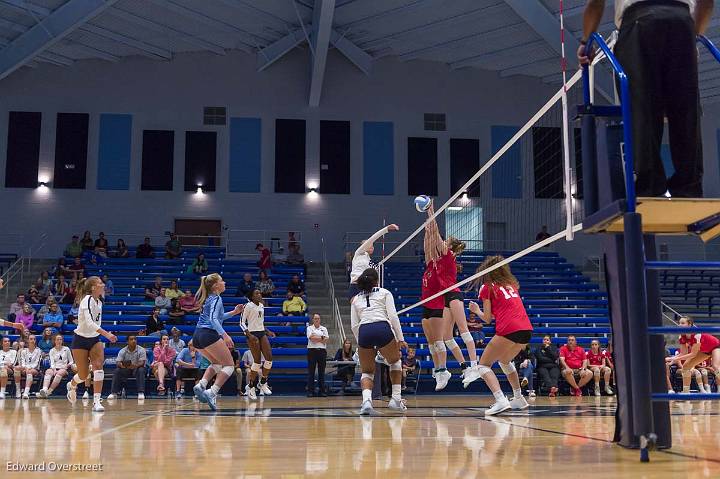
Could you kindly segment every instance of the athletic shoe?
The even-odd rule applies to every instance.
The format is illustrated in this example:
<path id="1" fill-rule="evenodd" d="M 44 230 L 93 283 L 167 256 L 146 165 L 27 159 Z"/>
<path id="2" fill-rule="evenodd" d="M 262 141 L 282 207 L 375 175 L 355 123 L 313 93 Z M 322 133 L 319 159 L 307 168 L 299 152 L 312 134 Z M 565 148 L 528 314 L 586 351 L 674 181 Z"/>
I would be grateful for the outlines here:
<path id="1" fill-rule="evenodd" d="M 605 390 L 606 394 L 611 396 L 614 395 L 614 391 L 608 386 L 606 386 Z"/>
<path id="2" fill-rule="evenodd" d="M 577 397 L 581 397 L 583 396 L 582 391 L 580 388 L 575 388 L 573 391 L 573 395 Z"/>
<path id="3" fill-rule="evenodd" d="M 206 390 L 203 392 L 205 399 L 205 401 L 208 405 L 211 410 L 216 411 L 217 409 L 217 403 L 216 405 L 217 398 L 217 394 L 212 392 L 212 390 Z"/>
<path id="4" fill-rule="evenodd" d="M 475 366 L 473 367 L 468 367 L 464 372 L 462 383 L 464 388 L 467 388 L 469 384 L 481 378 L 480 373 L 479 366 Z"/>
<path id="5" fill-rule="evenodd" d="M 530 390 L 532 391 L 529 391 L 528 396 L 531 398 L 535 398 L 536 396 L 536 394 L 534 390 Z"/>
<path id="6" fill-rule="evenodd" d="M 526 401 L 524 397 L 520 396 L 519 398 L 514 398 L 510 401 L 510 405 L 513 410 L 523 410 L 529 407 L 529 405 L 527 401 Z"/>
<path id="7" fill-rule="evenodd" d="M 36 393 L 36 397 L 42 399 L 47 399 L 48 395 L 48 393 L 45 389 L 41 389 Z"/>
<path id="8" fill-rule="evenodd" d="M 117 395 L 113 393 L 107 396 L 107 400 L 113 400 L 117 399 Z"/>
<path id="9" fill-rule="evenodd" d="M 395 398 L 391 398 L 391 399 L 388 405 L 388 408 L 394 410 L 403 412 L 407 410 L 407 405 L 406 407 L 405 402 L 403 399 L 397 400 Z"/>
<path id="10" fill-rule="evenodd" d="M 673 389 L 669 389 L 668 392 L 668 394 L 676 394 L 676 391 Z"/>
<path id="11" fill-rule="evenodd" d="M 552 397 L 553 398 L 557 396 L 558 388 L 556 387 L 551 387 L 550 392 L 549 391 L 548 397 Z"/>
<path id="12" fill-rule="evenodd" d="M 15 397 L 16 399 L 20 399 L 21 397 L 21 393 L 18 389 L 18 391 L 16 391 Z"/>
<path id="13" fill-rule="evenodd" d="M 528 380 L 528 379 L 529 378 L 523 377 L 520 384 L 521 386 L 522 387 L 528 386 L 527 385 L 529 381 Z"/>
<path id="14" fill-rule="evenodd" d="M 260 395 L 268 396 L 272 395 L 272 391 L 267 383 L 260 383 L 259 386 Z"/>
<path id="15" fill-rule="evenodd" d="M 0 399 L 5 399 L 6 397 L 6 392 L 0 392 Z"/>
<path id="16" fill-rule="evenodd" d="M 25 399 L 29 399 L 29 394 L 28 392 L 24 392 L 22 395 L 22 398 Z"/>
<path id="17" fill-rule="evenodd" d="M 249 399 L 254 401 L 258 399 L 257 395 L 257 391 L 255 387 L 250 387 L 250 385 L 246 386 L 246 392 L 247 396 Z"/>
<path id="18" fill-rule="evenodd" d="M 89 393 L 86 389 L 82 397 L 82 399 L 89 399 L 90 397 Z"/>
<path id="19" fill-rule="evenodd" d="M 372 403 L 372 401 L 367 400 L 362 403 L 359 414 L 365 416 L 369 416 L 374 414 L 374 409 Z"/>
<path id="20" fill-rule="evenodd" d="M 72 380 L 67 382 L 66 386 L 67 388 L 67 392 L 66 396 L 69 401 L 74 404 L 76 402 L 77 398 L 77 386 L 73 385 Z"/>
<path id="21" fill-rule="evenodd" d="M 205 403 L 206 401 L 204 394 L 205 389 L 199 384 L 196 384 L 193 388 L 194 395 L 201 403 Z"/>
<path id="22" fill-rule="evenodd" d="M 511 409 L 511 403 L 505 398 L 502 400 L 498 401 L 490 408 L 485 411 L 485 416 L 491 416 L 499 414 L 510 409 Z"/>
<path id="23" fill-rule="evenodd" d="M 104 412 L 105 409 L 99 401 L 98 402 L 94 402 L 92 410 L 94 412 Z"/>
<path id="24" fill-rule="evenodd" d="M 436 382 L 436 386 L 435 390 L 440 391 L 444 389 L 447 385 L 452 375 L 448 370 L 444 370 L 436 373 L 436 377 L 435 378 Z"/>
<path id="25" fill-rule="evenodd" d="M 145 400 L 145 396 L 143 392 L 139 392 L 138 395 L 138 401 L 143 401 Z"/>
<path id="26" fill-rule="evenodd" d="M 598 386 L 594 388 L 594 395 L 597 397 L 601 396 L 601 394 L 600 387 Z"/>

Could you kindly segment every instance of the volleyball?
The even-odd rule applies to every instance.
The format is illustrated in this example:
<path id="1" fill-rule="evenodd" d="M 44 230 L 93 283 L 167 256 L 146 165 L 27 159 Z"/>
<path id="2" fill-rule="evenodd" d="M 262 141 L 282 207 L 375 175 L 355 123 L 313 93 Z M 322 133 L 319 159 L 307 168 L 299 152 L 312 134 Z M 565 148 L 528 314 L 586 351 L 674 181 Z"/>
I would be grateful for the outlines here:
<path id="1" fill-rule="evenodd" d="M 432 202 L 431 198 L 425 195 L 420 195 L 415 198 L 414 201 L 415 206 L 418 212 L 425 212 L 430 206 Z"/>

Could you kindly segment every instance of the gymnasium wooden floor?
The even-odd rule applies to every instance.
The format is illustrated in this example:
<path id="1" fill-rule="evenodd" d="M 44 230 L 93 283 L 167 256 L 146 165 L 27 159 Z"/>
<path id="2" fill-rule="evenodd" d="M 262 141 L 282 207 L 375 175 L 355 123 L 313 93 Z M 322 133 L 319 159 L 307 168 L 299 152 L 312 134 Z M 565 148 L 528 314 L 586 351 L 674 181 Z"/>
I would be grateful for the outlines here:
<path id="1" fill-rule="evenodd" d="M 388 414 L 383 403 L 375 401 L 381 416 L 366 418 L 357 417 L 358 398 L 304 398 L 273 396 L 253 404 L 241 398 L 221 397 L 217 415 L 190 399 L 177 403 L 167 399 L 148 399 L 140 406 L 135 398 L 104 403 L 107 412 L 94 415 L 80 400 L 73 408 L 65 399 L 0 401 L 0 477 L 47 477 L 47 472 L 13 472 L 7 467 L 45 462 L 46 471 L 61 465 L 97 465 L 103 472 L 56 473 L 55 477 L 138 477 L 287 478 L 411 478 L 488 477 L 498 474 L 505 478 L 568 474 L 574 477 L 650 478 L 655 477 L 692 478 L 720 478 L 720 401 L 676 402 L 672 404 L 675 447 L 669 452 L 652 452 L 650 463 L 640 464 L 638 452 L 612 445 L 614 400 L 610 398 L 581 398 L 537 399 L 529 410 L 486 420 L 481 411 L 491 403 L 490 396 L 434 396 L 408 397 L 409 410 L 405 417 Z"/>

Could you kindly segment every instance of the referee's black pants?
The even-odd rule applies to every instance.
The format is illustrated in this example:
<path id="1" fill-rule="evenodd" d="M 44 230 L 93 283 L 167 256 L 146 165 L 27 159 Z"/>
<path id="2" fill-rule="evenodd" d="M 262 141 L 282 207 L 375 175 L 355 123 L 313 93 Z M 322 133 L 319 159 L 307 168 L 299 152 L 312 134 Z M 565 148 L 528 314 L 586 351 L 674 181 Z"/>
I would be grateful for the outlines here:
<path id="1" fill-rule="evenodd" d="M 318 373 L 318 386 L 320 395 L 324 392 L 325 382 L 324 384 L 327 354 L 327 350 L 323 348 L 308 348 L 307 352 L 308 364 L 308 371 L 307 392 L 311 394 L 314 392 L 314 380 L 316 368 Z"/>
<path id="2" fill-rule="evenodd" d="M 702 197 L 702 177 L 703 173 L 698 74 L 695 25 L 687 4 L 680 2 L 648 0 L 630 6 L 624 13 L 615 52 L 629 79 L 633 123 L 634 155 L 637 196 L 661 196 L 668 190 L 675 197 Z M 667 180 L 661 157 L 661 149 L 665 117 L 668 121 L 670 149 L 675 173 Z"/>

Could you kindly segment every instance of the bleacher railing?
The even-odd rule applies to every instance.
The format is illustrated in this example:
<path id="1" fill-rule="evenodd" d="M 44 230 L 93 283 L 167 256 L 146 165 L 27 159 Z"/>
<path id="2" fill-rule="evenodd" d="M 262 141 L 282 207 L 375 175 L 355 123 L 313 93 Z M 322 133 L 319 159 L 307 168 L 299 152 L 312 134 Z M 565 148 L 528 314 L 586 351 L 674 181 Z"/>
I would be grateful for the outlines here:
<path id="1" fill-rule="evenodd" d="M 256 245 L 260 243 L 269 248 L 273 254 L 277 254 L 282 247 L 285 255 L 289 254 L 289 231 L 265 230 L 254 230 L 226 229 L 225 234 L 226 256 L 231 257 L 250 257 L 255 258 L 259 255 L 255 249 Z M 303 246 L 303 232 L 299 231 L 294 231 L 295 237 L 295 241 L 300 247 L 301 253 L 305 254 Z"/>
<path id="2" fill-rule="evenodd" d="M 335 291 L 334 283 L 330 266 L 327 257 L 325 239 L 321 237 L 322 255 L 323 261 L 325 282 L 327 286 L 332 306 L 332 319 L 339 333 L 340 340 L 340 347 L 345 342 L 346 336 L 338 302 Z"/>

